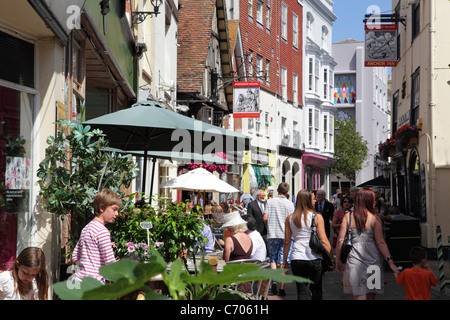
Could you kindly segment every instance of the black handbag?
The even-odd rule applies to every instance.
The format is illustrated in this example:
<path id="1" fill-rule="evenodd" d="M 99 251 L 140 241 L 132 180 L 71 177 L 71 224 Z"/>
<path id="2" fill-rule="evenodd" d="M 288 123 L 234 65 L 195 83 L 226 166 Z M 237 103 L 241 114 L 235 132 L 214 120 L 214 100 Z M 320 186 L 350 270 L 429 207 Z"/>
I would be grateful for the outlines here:
<path id="1" fill-rule="evenodd" d="M 342 245 L 340 258 L 341 262 L 345 264 L 347 260 L 348 255 L 352 249 L 353 245 L 352 247 L 351 231 L 352 219 L 351 213 L 350 211 L 349 222 L 349 226 L 348 231 L 344 239 L 343 245 Z"/>
<path id="2" fill-rule="evenodd" d="M 315 215 L 314 213 L 312 217 L 311 228 L 311 234 L 309 244 L 310 247 L 312 252 L 317 254 L 321 254 L 326 251 L 321 241 L 318 236 L 316 231 L 315 220 Z"/>

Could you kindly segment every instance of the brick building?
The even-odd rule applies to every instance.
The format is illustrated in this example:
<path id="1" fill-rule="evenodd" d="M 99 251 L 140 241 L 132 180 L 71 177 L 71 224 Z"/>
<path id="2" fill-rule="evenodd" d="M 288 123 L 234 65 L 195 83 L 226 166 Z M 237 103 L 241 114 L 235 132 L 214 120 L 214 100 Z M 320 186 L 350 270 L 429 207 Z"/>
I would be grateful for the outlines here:
<path id="1" fill-rule="evenodd" d="M 243 62 L 245 66 L 245 78 L 238 81 L 259 81 L 261 86 L 260 97 L 260 118 L 251 118 L 235 119 L 234 127 L 242 128 L 242 132 L 252 137 L 252 149 L 244 155 L 244 162 L 243 191 L 248 191 L 252 188 L 260 188 L 265 189 L 270 186 L 275 186 L 284 180 L 291 185 L 291 195 L 301 187 L 301 134 L 303 90 L 302 75 L 302 54 L 303 42 L 302 38 L 303 8 L 297 0 L 270 0 L 266 1 L 256 0 L 240 1 L 232 0 L 226 2 L 229 19 L 239 21 L 242 42 Z"/>

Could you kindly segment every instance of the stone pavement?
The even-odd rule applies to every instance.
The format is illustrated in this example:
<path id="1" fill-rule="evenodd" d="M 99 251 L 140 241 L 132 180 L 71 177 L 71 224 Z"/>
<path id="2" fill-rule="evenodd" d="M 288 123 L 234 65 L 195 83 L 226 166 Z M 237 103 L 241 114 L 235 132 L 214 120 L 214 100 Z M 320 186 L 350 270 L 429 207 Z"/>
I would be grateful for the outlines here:
<path id="1" fill-rule="evenodd" d="M 341 274 L 335 270 L 333 272 L 325 273 L 323 279 L 323 300 L 353 300 L 352 295 L 344 295 L 342 285 Z M 376 300 L 405 300 L 405 287 L 397 284 L 393 272 L 389 271 L 384 271 L 384 279 L 385 283 L 383 296 L 382 294 L 377 295 Z M 281 297 L 277 295 L 269 295 L 268 300 L 297 300 L 296 286 L 295 283 L 289 283 L 285 285 L 286 297 Z M 438 280 L 438 285 L 431 288 L 432 300 L 450 300 L 450 286 L 445 287 L 444 294 L 440 292 Z M 434 260 L 429 260 L 428 263 L 435 276 L 439 278 L 438 265 L 438 261 Z M 445 279 L 450 279 L 450 273 L 449 262 L 447 259 L 444 263 L 444 269 Z"/>

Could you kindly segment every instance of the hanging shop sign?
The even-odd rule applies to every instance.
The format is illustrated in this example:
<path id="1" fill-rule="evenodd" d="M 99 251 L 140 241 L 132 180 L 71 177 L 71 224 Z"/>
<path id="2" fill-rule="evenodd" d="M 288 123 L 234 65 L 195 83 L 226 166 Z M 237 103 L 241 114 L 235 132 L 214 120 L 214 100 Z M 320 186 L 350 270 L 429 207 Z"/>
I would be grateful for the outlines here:
<path id="1" fill-rule="evenodd" d="M 233 118 L 260 118 L 260 81 L 254 81 L 252 82 L 234 82 L 233 85 Z"/>
<path id="2" fill-rule="evenodd" d="M 378 25 L 365 25 L 365 67 L 396 67 L 398 58 L 397 55 L 397 36 L 398 28 L 397 24 L 382 24 Z"/>

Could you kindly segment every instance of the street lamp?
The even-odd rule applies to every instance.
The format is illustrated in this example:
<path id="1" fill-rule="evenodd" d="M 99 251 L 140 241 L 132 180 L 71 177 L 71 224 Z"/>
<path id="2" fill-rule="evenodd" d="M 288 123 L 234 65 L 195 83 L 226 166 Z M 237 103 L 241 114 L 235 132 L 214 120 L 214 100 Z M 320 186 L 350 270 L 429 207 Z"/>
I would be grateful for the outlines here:
<path id="1" fill-rule="evenodd" d="M 148 16 L 153 17 L 153 14 L 155 17 L 160 13 L 159 8 L 163 1 L 164 0 L 151 0 L 151 3 L 153 7 L 153 11 L 133 11 L 131 12 L 132 16 L 132 23 L 133 25 L 142 23 L 146 18 Z"/>

